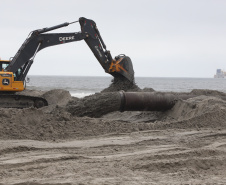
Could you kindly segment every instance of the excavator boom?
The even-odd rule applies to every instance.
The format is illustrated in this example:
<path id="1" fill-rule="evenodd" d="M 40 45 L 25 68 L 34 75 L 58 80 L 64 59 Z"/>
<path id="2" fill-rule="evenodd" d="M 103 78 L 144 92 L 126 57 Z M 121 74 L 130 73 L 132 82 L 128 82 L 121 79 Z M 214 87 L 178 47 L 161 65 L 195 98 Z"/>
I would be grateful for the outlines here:
<path id="1" fill-rule="evenodd" d="M 38 52 L 43 49 L 47 47 L 78 41 L 84 40 L 87 44 L 105 71 L 115 77 L 120 78 L 123 80 L 126 79 L 132 83 L 134 82 L 134 73 L 132 63 L 129 57 L 122 55 L 118 55 L 113 59 L 109 50 L 107 50 L 106 46 L 94 21 L 83 17 L 82 16 L 79 20 L 71 23 L 66 22 L 62 24 L 47 28 L 39 29 L 32 31 L 14 56 L 11 61 L 0 61 L 0 68 L 1 66 L 0 75 L 0 92 L 17 92 L 22 91 L 25 89 L 24 85 L 26 77 L 29 71 L 35 57 Z M 32 104 L 37 107 L 45 106 L 49 104 L 41 98 L 37 97 L 31 97 L 15 95 L 11 96 L 7 94 L 7 96 L 0 96 L 8 99 L 2 106 L 0 102 L 0 107 L 7 107 L 6 105 L 7 103 L 8 107 L 17 107 L 17 104 L 12 103 L 8 105 L 7 102 L 14 100 L 20 100 L 20 107 L 28 107 Z M 47 32 L 61 28 L 69 25 L 76 22 L 79 22 L 81 27 L 81 32 L 61 33 L 45 33 Z M 6 64 L 6 67 L 1 67 Z"/>
<path id="2" fill-rule="evenodd" d="M 85 41 L 105 71 L 105 72 L 110 74 L 115 77 L 122 76 L 132 82 L 134 81 L 134 73 L 132 63 L 129 57 L 121 55 L 117 56 L 113 59 L 110 53 L 106 48 L 106 46 L 94 21 L 83 17 L 80 17 L 79 21 L 81 28 L 81 32 L 63 33 L 46 33 L 46 32 L 70 25 L 70 23 L 64 23 L 53 27 L 34 30 L 30 35 L 24 42 L 6 69 L 8 71 L 15 73 L 20 69 L 21 70 L 20 74 L 16 76 L 16 81 L 24 81 L 25 78 L 33 62 L 33 60 L 37 52 L 47 47 L 72 42 L 83 40 Z"/>

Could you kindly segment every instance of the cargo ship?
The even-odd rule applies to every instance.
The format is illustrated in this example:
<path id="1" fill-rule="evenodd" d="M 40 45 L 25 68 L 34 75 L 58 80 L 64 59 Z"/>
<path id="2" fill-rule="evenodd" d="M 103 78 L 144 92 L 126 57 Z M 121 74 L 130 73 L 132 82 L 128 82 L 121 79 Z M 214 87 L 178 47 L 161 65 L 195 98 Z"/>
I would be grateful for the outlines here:
<path id="1" fill-rule="evenodd" d="M 215 73 L 214 78 L 226 78 L 226 72 L 221 69 L 217 69 L 216 71 L 216 75 Z"/>

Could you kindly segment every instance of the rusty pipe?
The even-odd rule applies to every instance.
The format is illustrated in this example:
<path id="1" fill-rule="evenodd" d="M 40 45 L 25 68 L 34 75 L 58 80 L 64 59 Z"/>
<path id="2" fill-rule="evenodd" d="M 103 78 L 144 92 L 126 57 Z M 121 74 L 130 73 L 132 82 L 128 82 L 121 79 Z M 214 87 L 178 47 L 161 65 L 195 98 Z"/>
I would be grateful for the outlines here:
<path id="1" fill-rule="evenodd" d="M 128 92 L 120 91 L 119 94 L 120 94 L 121 102 L 120 111 L 163 111 L 171 109 L 175 104 L 177 99 L 178 99 L 175 95 L 171 94 L 167 94 L 152 92 Z"/>
<path id="2" fill-rule="evenodd" d="M 79 100 L 74 101 L 67 103 L 66 110 L 72 114 L 80 117 L 84 116 L 95 117 L 100 117 L 111 112 L 118 111 L 165 111 L 171 109 L 175 104 L 178 99 L 187 99 L 195 96 L 193 95 L 177 95 L 168 93 L 154 92 L 127 92 L 122 91 L 118 92 L 99 93 L 85 97 Z"/>

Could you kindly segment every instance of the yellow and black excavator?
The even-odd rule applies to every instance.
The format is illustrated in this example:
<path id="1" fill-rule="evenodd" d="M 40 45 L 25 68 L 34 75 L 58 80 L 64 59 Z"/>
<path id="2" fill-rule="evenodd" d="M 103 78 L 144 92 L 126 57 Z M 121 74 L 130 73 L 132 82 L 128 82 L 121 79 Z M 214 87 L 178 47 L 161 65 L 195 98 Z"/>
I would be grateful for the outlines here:
<path id="1" fill-rule="evenodd" d="M 37 52 L 47 47 L 77 41 L 84 40 L 87 44 L 105 71 L 105 72 L 110 74 L 114 77 L 118 77 L 124 79 L 126 79 L 132 83 L 133 83 L 134 79 L 134 73 L 132 63 L 129 57 L 124 55 L 118 55 L 113 59 L 111 55 L 109 50 L 106 49 L 106 46 L 100 34 L 95 22 L 92 20 L 82 17 L 77 21 L 69 23 L 68 22 L 58 25 L 51 27 L 35 30 L 31 32 L 18 51 L 15 55 L 11 60 L 0 60 L 0 107 L 12 107 L 21 108 L 33 106 L 38 108 L 44 106 L 48 105 L 48 103 L 44 98 L 38 97 L 21 95 L 9 93 L 7 92 L 17 92 L 25 90 L 25 79 L 30 68 L 33 62 L 35 56 Z M 81 32 L 63 33 L 45 33 L 59 28 L 64 27 L 77 22 L 79 22 L 81 27 Z"/>

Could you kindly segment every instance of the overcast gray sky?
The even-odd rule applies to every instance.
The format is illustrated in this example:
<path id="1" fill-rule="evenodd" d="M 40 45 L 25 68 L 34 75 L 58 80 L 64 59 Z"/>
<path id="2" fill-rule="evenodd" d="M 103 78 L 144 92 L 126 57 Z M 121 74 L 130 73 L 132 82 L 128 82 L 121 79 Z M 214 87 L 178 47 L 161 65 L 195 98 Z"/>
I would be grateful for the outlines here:
<path id="1" fill-rule="evenodd" d="M 226 70 L 226 0 L 63 0 L 40 0 L 36 1 L 26 0 L 0 0 L 0 5 L 1 9 L 0 18 L 1 27 L 0 34 L 0 55 L 1 59 L 8 59 L 14 56 L 17 51 L 26 38 L 30 31 L 45 27 L 49 27 L 66 22 L 71 22 L 79 19 L 79 17 L 85 17 L 95 21 L 104 40 L 108 50 L 110 50 L 113 56 L 120 54 L 125 54 L 131 58 L 133 63 L 136 76 L 155 77 L 213 77 L 217 67 Z M 58 75 L 91 76 L 109 76 L 104 71 L 89 48 L 84 41 L 80 41 L 67 44 L 46 48 L 38 53 L 29 73 L 31 75 Z M 80 31 L 79 23 L 70 25 L 66 28 L 59 29 L 54 32 L 76 32 Z"/>

